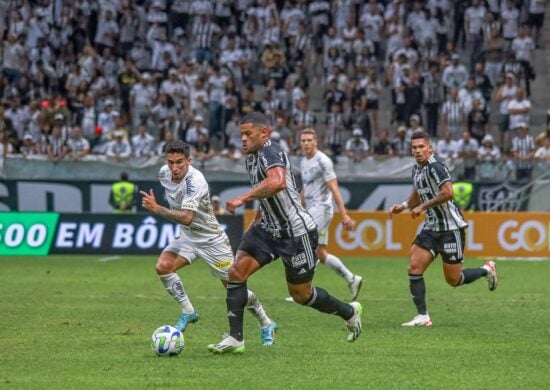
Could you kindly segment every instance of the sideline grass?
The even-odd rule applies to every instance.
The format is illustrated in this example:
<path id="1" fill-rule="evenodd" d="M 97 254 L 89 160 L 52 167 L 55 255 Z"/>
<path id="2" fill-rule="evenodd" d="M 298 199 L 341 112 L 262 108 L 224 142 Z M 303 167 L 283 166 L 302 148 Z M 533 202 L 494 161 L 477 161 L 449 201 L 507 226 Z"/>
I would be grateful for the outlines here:
<path id="1" fill-rule="evenodd" d="M 154 274 L 154 257 L 127 256 L 101 263 L 98 256 L 52 256 L 43 258 L 0 258 L 0 388 L 105 389 L 177 388 L 182 389 L 240 388 L 247 389 L 350 389 L 451 388 L 455 389 L 508 388 L 548 388 L 549 376 L 550 262 L 497 262 L 501 283 L 494 293 L 488 292 L 485 280 L 454 290 L 444 283 L 439 259 L 426 274 L 429 308 L 435 325 L 429 329 L 405 329 L 398 325 L 415 314 L 409 295 L 405 259 L 346 259 L 349 268 L 366 277 L 360 300 L 364 306 L 364 333 L 356 343 L 348 345 L 343 321 L 284 301 L 286 295 L 282 264 L 278 261 L 254 275 L 249 284 L 281 327 L 274 348 L 261 347 L 256 323 L 249 314 L 245 314 L 246 353 L 241 356 L 213 356 L 207 350 L 205 345 L 217 341 L 226 329 L 224 290 L 201 261 L 181 272 L 185 287 L 201 317 L 197 324 L 191 324 L 186 333 L 186 349 L 176 358 L 156 358 L 149 349 L 149 336 L 156 327 L 175 321 L 179 309 L 164 290 Z M 315 282 L 337 296 L 348 299 L 349 295 L 346 284 L 325 267 L 319 267 Z M 467 260 L 466 266 L 479 266 L 483 261 Z"/>

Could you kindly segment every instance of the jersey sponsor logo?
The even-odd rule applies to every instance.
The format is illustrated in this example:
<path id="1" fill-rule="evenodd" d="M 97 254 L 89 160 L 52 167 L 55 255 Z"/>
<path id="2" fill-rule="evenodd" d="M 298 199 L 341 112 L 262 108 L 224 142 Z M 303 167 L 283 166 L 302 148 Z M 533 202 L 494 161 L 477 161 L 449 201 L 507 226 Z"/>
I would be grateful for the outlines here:
<path id="1" fill-rule="evenodd" d="M 189 196 L 193 195 L 196 191 L 196 187 L 194 183 L 193 182 L 193 176 L 190 175 L 185 178 L 185 183 L 186 187 L 185 192 L 187 196 Z"/>
<path id="2" fill-rule="evenodd" d="M 456 253 L 457 251 L 457 244 L 455 243 L 445 243 L 443 247 L 444 251 L 447 253 Z"/>
<path id="3" fill-rule="evenodd" d="M 226 259 L 226 260 L 214 262 L 214 267 L 217 269 L 224 269 L 230 267 L 232 264 L 232 259 Z"/>

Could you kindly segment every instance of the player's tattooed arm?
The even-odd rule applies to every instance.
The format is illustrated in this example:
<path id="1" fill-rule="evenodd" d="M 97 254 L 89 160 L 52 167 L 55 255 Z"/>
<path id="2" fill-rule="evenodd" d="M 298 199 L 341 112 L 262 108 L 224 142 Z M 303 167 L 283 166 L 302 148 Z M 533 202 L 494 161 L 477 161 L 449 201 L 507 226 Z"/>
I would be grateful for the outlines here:
<path id="1" fill-rule="evenodd" d="M 421 214 L 428 209 L 444 203 L 454 198 L 454 195 L 451 181 L 446 181 L 440 186 L 438 194 L 433 198 L 417 206 L 412 209 L 413 218 Z"/>
<path id="2" fill-rule="evenodd" d="M 187 226 L 192 223 L 194 214 L 192 210 L 177 210 L 169 209 L 163 206 L 159 206 L 154 213 L 165 218 L 177 223 Z"/>
<path id="3" fill-rule="evenodd" d="M 247 201 L 262 199 L 271 197 L 283 190 L 286 189 L 286 169 L 279 166 L 275 166 L 267 171 L 267 177 L 257 186 L 251 190 L 235 198 L 231 199 L 226 202 L 226 208 L 228 212 L 233 214 L 238 207 L 243 206 Z"/>
<path id="4" fill-rule="evenodd" d="M 144 191 L 139 191 L 142 196 L 142 207 L 149 211 L 153 212 L 155 214 L 163 217 L 179 224 L 186 225 L 190 225 L 193 220 L 194 212 L 191 210 L 186 209 L 182 210 L 173 210 L 162 206 L 157 203 L 156 198 L 152 189 L 148 193 Z"/>

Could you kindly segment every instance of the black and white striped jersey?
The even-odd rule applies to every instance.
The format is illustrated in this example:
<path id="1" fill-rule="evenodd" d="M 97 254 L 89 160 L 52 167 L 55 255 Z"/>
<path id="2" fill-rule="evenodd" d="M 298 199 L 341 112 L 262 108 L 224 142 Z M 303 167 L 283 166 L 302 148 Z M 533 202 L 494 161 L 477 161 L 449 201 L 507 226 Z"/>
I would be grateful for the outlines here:
<path id="1" fill-rule="evenodd" d="M 261 214 L 260 226 L 274 237 L 281 237 L 285 238 L 301 236 L 309 231 L 316 231 L 316 225 L 312 217 L 302 205 L 300 196 L 287 154 L 281 148 L 279 144 L 268 140 L 257 153 L 248 155 L 246 161 L 246 167 L 250 177 L 250 181 L 253 187 L 258 186 L 262 181 L 266 179 L 268 170 L 278 166 L 286 169 L 286 188 L 269 198 L 260 199 L 259 202 Z"/>
<path id="2" fill-rule="evenodd" d="M 420 197 L 421 204 L 437 196 L 440 186 L 444 183 L 451 180 L 451 177 L 447 167 L 442 161 L 432 154 L 425 165 L 420 165 L 416 164 L 413 168 L 412 177 L 413 175 L 414 188 Z M 448 231 L 468 227 L 458 207 L 452 199 L 442 204 L 428 209 L 424 226 L 424 230 L 441 231 Z"/>

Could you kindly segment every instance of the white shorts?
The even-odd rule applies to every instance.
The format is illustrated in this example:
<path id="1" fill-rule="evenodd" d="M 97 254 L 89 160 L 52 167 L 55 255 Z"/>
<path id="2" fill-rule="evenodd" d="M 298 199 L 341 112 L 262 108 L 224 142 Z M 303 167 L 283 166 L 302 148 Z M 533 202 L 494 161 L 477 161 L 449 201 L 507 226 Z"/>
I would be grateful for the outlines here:
<path id="1" fill-rule="evenodd" d="M 331 221 L 333 217 L 333 208 L 322 205 L 314 205 L 307 209 L 317 225 L 318 235 L 318 244 L 327 246 L 328 242 L 329 228 Z"/>
<path id="2" fill-rule="evenodd" d="M 188 260 L 191 265 L 198 258 L 205 261 L 210 268 L 213 275 L 217 278 L 228 281 L 228 272 L 230 267 L 233 263 L 234 257 L 230 243 L 227 234 L 223 233 L 206 241 L 197 243 L 190 242 L 187 237 L 181 235 L 172 240 L 164 250 L 164 251 L 178 254 Z"/>

